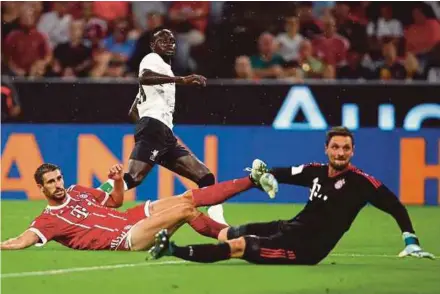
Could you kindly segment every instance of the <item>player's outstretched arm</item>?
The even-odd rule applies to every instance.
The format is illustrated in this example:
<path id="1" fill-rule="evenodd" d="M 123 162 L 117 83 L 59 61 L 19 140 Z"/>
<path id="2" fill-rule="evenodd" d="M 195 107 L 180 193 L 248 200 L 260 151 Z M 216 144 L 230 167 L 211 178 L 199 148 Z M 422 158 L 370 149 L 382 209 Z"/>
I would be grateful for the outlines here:
<path id="1" fill-rule="evenodd" d="M 145 69 L 139 77 L 139 83 L 142 85 L 157 85 L 171 83 L 175 83 L 181 85 L 199 85 L 206 86 L 206 78 L 202 76 L 193 74 L 188 76 L 180 77 L 173 77 L 158 73 L 148 69 Z"/>
<path id="2" fill-rule="evenodd" d="M 122 206 L 124 201 L 124 184 L 123 177 L 124 173 L 123 170 L 123 166 L 120 164 L 116 164 L 110 168 L 108 175 L 108 178 L 114 180 L 114 183 L 113 190 L 110 195 L 110 199 L 106 202 L 106 206 L 110 207 L 117 208 Z"/>
<path id="3" fill-rule="evenodd" d="M 13 250 L 24 249 L 33 245 L 37 243 L 39 239 L 39 237 L 33 232 L 29 230 L 27 230 L 19 236 L 15 238 L 10 239 L 0 243 L 0 249 L 3 250 Z"/>
<path id="4" fill-rule="evenodd" d="M 404 251 L 400 252 L 399 257 L 414 256 L 414 257 L 434 259 L 434 255 L 423 250 L 416 235 L 410 218 L 406 208 L 398 199 L 396 195 L 385 186 L 381 185 L 372 194 L 370 200 L 371 204 L 381 210 L 391 215 L 396 221 L 400 227 L 405 244 Z"/>

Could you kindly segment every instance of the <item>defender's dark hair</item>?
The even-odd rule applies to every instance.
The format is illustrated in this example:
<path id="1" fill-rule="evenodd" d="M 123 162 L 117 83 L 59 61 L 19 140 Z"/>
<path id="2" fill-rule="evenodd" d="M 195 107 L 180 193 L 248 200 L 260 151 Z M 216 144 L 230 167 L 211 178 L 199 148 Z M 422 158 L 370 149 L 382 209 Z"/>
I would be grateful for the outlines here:
<path id="1" fill-rule="evenodd" d="M 56 165 L 49 163 L 44 163 L 37 168 L 34 174 L 34 178 L 37 184 L 43 185 L 43 175 L 48 172 L 51 172 L 56 170 L 60 170 L 60 168 Z"/>
<path id="2" fill-rule="evenodd" d="M 332 127 L 326 134 L 326 145 L 327 147 L 332 137 L 337 136 L 347 136 L 351 138 L 352 144 L 354 147 L 354 138 L 353 134 L 348 128 L 341 126 L 335 126 L 337 127 Z"/>

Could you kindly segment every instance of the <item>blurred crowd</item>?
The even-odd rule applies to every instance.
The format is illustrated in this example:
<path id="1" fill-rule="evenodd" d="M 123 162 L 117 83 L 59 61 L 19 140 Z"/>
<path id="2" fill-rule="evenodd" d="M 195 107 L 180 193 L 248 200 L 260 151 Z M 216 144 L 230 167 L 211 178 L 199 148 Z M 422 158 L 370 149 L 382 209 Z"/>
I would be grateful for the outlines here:
<path id="1" fill-rule="evenodd" d="M 150 32 L 160 27 L 167 27 L 174 31 L 177 39 L 177 52 L 172 64 L 176 73 L 181 75 L 196 72 L 211 78 L 232 78 L 254 80 L 265 78 L 301 81 L 305 79 L 416 80 L 440 81 L 440 6 L 438 2 L 371 2 L 367 1 L 351 2 L 340 1 L 300 2 L 185 2 L 181 1 L 95 2 L 6 2 L 2 1 L 2 74 L 13 76 L 74 78 L 79 77 L 136 77 L 140 60 L 150 52 Z"/>

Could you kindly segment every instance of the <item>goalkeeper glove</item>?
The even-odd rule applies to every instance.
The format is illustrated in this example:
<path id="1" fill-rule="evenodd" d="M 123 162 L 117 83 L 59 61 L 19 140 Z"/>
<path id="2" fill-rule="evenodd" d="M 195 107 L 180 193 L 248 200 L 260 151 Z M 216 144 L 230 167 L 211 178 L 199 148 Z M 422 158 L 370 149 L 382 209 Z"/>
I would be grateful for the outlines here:
<path id="1" fill-rule="evenodd" d="M 435 259 L 435 256 L 432 254 L 423 250 L 420 246 L 419 241 L 416 235 L 412 233 L 406 232 L 405 231 L 402 235 L 406 246 L 403 251 L 400 252 L 399 257 L 414 256 L 412 257 Z"/>

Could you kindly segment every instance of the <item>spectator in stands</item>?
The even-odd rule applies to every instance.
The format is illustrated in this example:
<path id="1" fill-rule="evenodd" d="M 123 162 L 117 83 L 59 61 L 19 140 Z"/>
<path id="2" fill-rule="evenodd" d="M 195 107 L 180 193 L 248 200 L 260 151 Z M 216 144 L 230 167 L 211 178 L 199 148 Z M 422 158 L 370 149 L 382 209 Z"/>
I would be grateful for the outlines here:
<path id="1" fill-rule="evenodd" d="M 299 56 L 298 63 L 298 67 L 296 73 L 296 77 L 300 79 L 308 79 L 321 78 L 324 70 L 324 64 L 318 59 L 313 56 L 313 49 L 311 41 L 306 39 L 301 43 Z"/>
<path id="2" fill-rule="evenodd" d="M 413 23 L 405 32 L 406 43 L 406 47 L 408 51 L 418 55 L 426 53 L 432 49 L 440 40 L 440 24 L 439 20 L 433 19 L 429 19 L 427 16 L 427 11 L 426 13 L 422 7 L 418 5 L 413 8 L 412 13 Z"/>
<path id="3" fill-rule="evenodd" d="M 403 36 L 403 31 L 401 22 L 393 17 L 393 13 L 392 6 L 388 3 L 382 3 L 380 6 L 380 17 L 376 21 L 372 21 L 368 23 L 367 29 L 367 33 L 369 37 L 369 42 L 370 56 L 374 59 L 378 59 L 381 55 L 381 50 L 383 43 L 391 41 L 397 46 L 398 46 Z"/>
<path id="4" fill-rule="evenodd" d="M 312 41 L 313 48 L 316 56 L 322 60 L 327 64 L 333 65 L 337 65 L 346 60 L 346 53 L 350 46 L 348 40 L 336 33 L 335 19 L 329 17 L 324 20 L 324 33 L 316 38 Z"/>
<path id="5" fill-rule="evenodd" d="M 395 45 L 391 42 L 389 42 L 383 45 L 382 53 L 384 60 L 379 66 L 376 71 L 376 78 L 383 80 L 403 80 L 407 77 L 407 73 L 405 68 L 397 59 L 397 53 Z"/>
<path id="6" fill-rule="evenodd" d="M 66 77 L 86 77 L 92 65 L 92 49 L 89 47 L 84 45 L 83 40 L 83 36 L 85 25 L 85 20 L 73 20 L 70 25 L 70 41 L 57 46 L 54 51 L 54 59 L 52 65 L 52 70 L 56 75 Z"/>
<path id="7" fill-rule="evenodd" d="M 95 16 L 104 20 L 108 22 L 113 22 L 119 19 L 128 19 L 130 11 L 130 7 L 128 6 L 131 4 L 127 1 L 94 1 L 90 3 L 92 3 L 93 7 L 93 12 Z"/>
<path id="8" fill-rule="evenodd" d="M 113 73 L 110 75 L 114 76 L 116 72 L 119 74 L 124 72 L 125 65 L 134 52 L 135 46 L 135 40 L 128 38 L 129 26 L 129 22 L 125 19 L 119 19 L 115 21 L 113 34 L 104 40 L 104 48 L 112 54 L 111 59 L 108 65 L 108 69 Z"/>
<path id="9" fill-rule="evenodd" d="M 370 70 L 362 65 L 361 63 L 363 55 L 359 52 L 351 49 L 347 53 L 347 64 L 339 68 L 337 75 L 338 79 L 362 79 L 362 80 L 371 78 L 372 76 Z"/>
<path id="10" fill-rule="evenodd" d="M 247 56 L 240 56 L 236 58 L 235 63 L 235 76 L 237 79 L 241 79 L 250 80 L 255 78 L 252 68 L 250 58 Z"/>
<path id="11" fill-rule="evenodd" d="M 278 43 L 278 54 L 280 54 L 285 62 L 288 63 L 295 61 L 298 59 L 300 44 L 304 40 L 303 36 L 299 32 L 299 18 L 290 16 L 285 18 L 285 32 L 278 35 L 276 39 Z"/>
<path id="12" fill-rule="evenodd" d="M 140 63 L 145 56 L 151 52 L 150 44 L 151 36 L 152 32 L 158 28 L 164 26 L 164 15 L 160 12 L 151 12 L 147 14 L 147 24 L 148 30 L 144 31 L 137 41 L 135 47 L 134 52 L 128 62 L 129 72 L 134 73 L 137 75 Z"/>
<path id="13" fill-rule="evenodd" d="M 406 74 L 406 79 L 411 80 L 418 80 L 423 79 L 423 76 L 421 67 L 416 57 L 413 53 L 409 52 L 406 55 L 404 62 L 404 66 L 406 70 L 407 76 Z"/>
<path id="14" fill-rule="evenodd" d="M 86 26 L 85 35 L 85 41 L 87 46 L 92 49 L 92 54 L 93 66 L 89 74 L 89 76 L 98 78 L 103 76 L 107 70 L 110 61 L 112 57 L 112 53 L 108 52 L 103 47 L 103 39 L 105 36 L 105 32 L 103 26 L 98 22 L 90 22 L 90 19 Z"/>
<path id="15" fill-rule="evenodd" d="M 4 43 L 4 56 L 7 60 L 7 64 L 9 68 L 15 75 L 22 76 L 28 75 L 35 76 L 39 76 L 44 75 L 47 66 L 51 59 L 51 52 L 45 37 L 35 29 L 36 22 L 35 15 L 35 10 L 33 9 L 26 3 L 21 6 L 19 20 L 20 28 L 11 32 L 7 37 Z"/>
<path id="16" fill-rule="evenodd" d="M 197 65 L 190 55 L 191 48 L 202 44 L 205 40 L 205 32 L 208 22 L 209 9 L 210 7 L 209 2 L 205 1 L 195 1 L 191 2 L 183 1 L 173 1 L 169 10 L 169 18 L 172 30 L 176 33 L 176 65 L 179 71 L 184 72 L 189 70 L 194 71 Z"/>
<path id="17" fill-rule="evenodd" d="M 85 21 L 86 30 L 91 27 L 96 25 L 99 26 L 99 30 L 105 35 L 106 35 L 108 30 L 108 26 L 106 21 L 98 17 L 94 14 L 93 6 L 93 2 L 81 2 L 82 6 L 82 14 L 81 12 L 82 17 Z"/>
<path id="18" fill-rule="evenodd" d="M 370 21 L 367 27 L 367 33 L 369 37 L 378 40 L 381 45 L 381 41 L 385 36 L 388 39 L 393 39 L 393 41 L 398 39 L 402 37 L 403 35 L 402 25 L 401 22 L 393 17 L 393 13 L 392 6 L 388 3 L 384 3 L 380 5 L 380 17 L 375 21 Z"/>
<path id="19" fill-rule="evenodd" d="M 440 43 L 439 41 L 429 53 L 427 57 L 427 62 L 425 68 L 425 73 L 424 75 L 429 82 L 435 82 L 439 83 L 440 81 Z"/>
<path id="20" fill-rule="evenodd" d="M 314 18 L 313 13 L 313 1 L 303 1 L 305 2 L 300 2 L 298 8 L 297 12 L 300 24 L 300 34 L 304 37 L 308 39 L 312 39 L 316 36 L 321 34 L 322 32 L 320 27 L 320 23 Z"/>
<path id="21" fill-rule="evenodd" d="M 337 1 L 314 1 L 313 4 L 313 13 L 315 17 L 319 19 L 326 15 L 330 15 L 329 14 L 334 7 L 336 2 Z"/>
<path id="22" fill-rule="evenodd" d="M 34 11 L 36 20 L 38 21 L 40 18 L 44 8 L 43 1 L 30 1 L 25 4 L 29 5 Z"/>
<path id="23" fill-rule="evenodd" d="M 148 30 L 152 32 L 152 28 L 149 25 L 149 15 L 153 14 L 160 15 L 165 15 L 167 11 L 165 4 L 161 1 L 133 1 L 132 4 L 132 12 L 134 20 L 134 24 L 136 28 L 142 31 Z"/>
<path id="24" fill-rule="evenodd" d="M 351 47 L 357 50 L 361 50 L 367 47 L 368 44 L 366 30 L 366 26 L 359 23 L 357 19 L 351 16 L 350 12 L 351 6 L 360 4 L 350 4 L 345 1 L 338 1 L 335 6 L 334 13 L 335 22 L 336 22 L 337 33 L 341 36 L 345 38 L 349 41 Z"/>
<path id="25" fill-rule="evenodd" d="M 43 14 L 40 19 L 37 26 L 37 30 L 41 33 L 47 36 L 48 42 L 51 48 L 55 48 L 58 44 L 65 43 L 69 42 L 69 34 L 70 24 L 72 19 L 71 15 L 67 13 L 67 2 L 54 2 L 53 11 L 48 12 Z"/>
<path id="26" fill-rule="evenodd" d="M 2 41 L 4 41 L 7 35 L 12 31 L 16 29 L 19 29 L 20 27 L 18 19 L 19 16 L 21 3 L 20 2 L 12 1 L 2 1 L 1 3 L 2 11 L 1 20 L 2 18 L 1 31 L 1 35 Z"/>
<path id="27" fill-rule="evenodd" d="M 115 21 L 114 29 L 112 35 L 106 38 L 103 43 L 106 50 L 113 54 L 113 59 L 118 60 L 125 63 L 131 56 L 134 50 L 135 46 L 135 40 L 128 38 L 129 26 L 129 22 L 125 19 L 119 19 Z"/>
<path id="28" fill-rule="evenodd" d="M 252 68 L 256 77 L 261 78 L 279 78 L 283 77 L 284 73 L 282 66 L 284 62 L 281 56 L 276 53 L 276 46 L 273 35 L 266 32 L 261 34 L 258 40 L 258 48 L 259 54 L 251 56 L 251 62 Z"/>
<path id="29" fill-rule="evenodd" d="M 5 122 L 10 121 L 15 118 L 19 116 L 21 112 L 21 107 L 17 92 L 14 86 L 8 77 L 2 77 L 1 82 L 1 122 Z"/>
<path id="30" fill-rule="evenodd" d="M 368 14 L 368 10 L 372 2 L 368 1 L 358 1 L 360 2 L 355 2 L 351 3 L 350 12 L 350 18 L 364 26 L 367 26 L 369 22 Z"/>
<path id="31" fill-rule="evenodd" d="M 322 79 L 327 80 L 335 80 L 336 78 L 336 71 L 334 66 L 329 64 L 328 64 L 324 66 L 323 74 L 322 75 Z"/>

